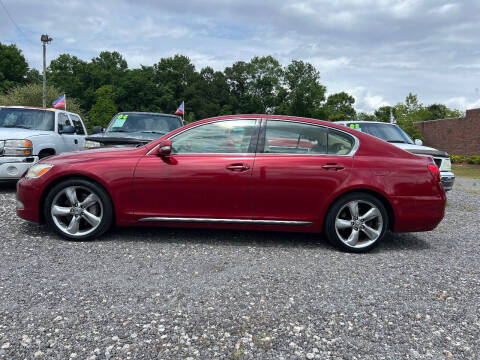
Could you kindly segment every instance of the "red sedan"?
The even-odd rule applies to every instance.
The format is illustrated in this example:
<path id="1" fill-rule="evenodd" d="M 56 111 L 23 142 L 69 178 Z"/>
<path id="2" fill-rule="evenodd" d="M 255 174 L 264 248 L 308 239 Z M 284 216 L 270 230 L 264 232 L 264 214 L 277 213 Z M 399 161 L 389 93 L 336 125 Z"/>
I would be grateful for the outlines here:
<path id="1" fill-rule="evenodd" d="M 396 232 L 427 231 L 434 229 L 444 216 L 446 198 L 440 182 L 439 171 L 430 157 L 414 155 L 369 135 L 327 122 L 311 119 L 269 115 L 237 115 L 212 118 L 196 122 L 178 129 L 147 145 L 132 149 L 99 149 L 65 154 L 44 159 L 30 169 L 17 184 L 17 215 L 24 219 L 36 222 L 46 222 L 51 229 L 67 239 L 84 240 L 100 236 L 114 224 L 118 226 L 139 225 L 232 228 L 324 233 L 330 242 L 344 250 L 356 252 L 367 251 L 379 243 L 387 230 Z"/>

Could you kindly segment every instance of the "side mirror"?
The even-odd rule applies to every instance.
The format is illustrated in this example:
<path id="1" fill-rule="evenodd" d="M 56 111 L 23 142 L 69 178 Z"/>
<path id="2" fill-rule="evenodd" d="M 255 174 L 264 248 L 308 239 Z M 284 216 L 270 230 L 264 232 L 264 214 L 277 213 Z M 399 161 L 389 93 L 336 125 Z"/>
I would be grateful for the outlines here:
<path id="1" fill-rule="evenodd" d="M 64 126 L 63 128 L 59 130 L 59 134 L 74 134 L 75 132 L 75 128 L 72 126 Z"/>
<path id="2" fill-rule="evenodd" d="M 170 140 L 165 140 L 160 143 L 158 148 L 158 152 L 157 152 L 159 156 L 170 156 L 172 149 L 172 141 Z"/>
<path id="3" fill-rule="evenodd" d="M 414 141 L 415 145 L 420 146 L 424 145 L 423 144 L 423 141 L 419 139 L 415 139 Z"/>
<path id="4" fill-rule="evenodd" d="M 96 126 L 92 129 L 92 133 L 95 134 L 102 133 L 104 130 L 102 126 Z"/>

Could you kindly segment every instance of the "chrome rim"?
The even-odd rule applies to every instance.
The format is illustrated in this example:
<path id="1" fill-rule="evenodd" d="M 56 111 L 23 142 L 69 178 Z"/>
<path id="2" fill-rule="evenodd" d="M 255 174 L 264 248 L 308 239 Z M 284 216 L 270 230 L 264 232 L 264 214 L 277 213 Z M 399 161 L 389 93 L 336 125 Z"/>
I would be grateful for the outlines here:
<path id="1" fill-rule="evenodd" d="M 63 232 L 71 236 L 78 237 L 87 235 L 97 229 L 101 222 L 103 217 L 103 208 L 102 203 L 98 196 L 88 188 L 81 186 L 71 186 L 63 189 L 55 196 L 52 202 L 51 211 L 52 218 L 56 226 Z"/>
<path id="2" fill-rule="evenodd" d="M 346 245 L 353 248 L 363 248 L 372 244 L 378 240 L 382 232 L 383 226 L 383 218 L 379 209 L 371 203 L 366 201 L 357 200 L 349 202 L 342 207 L 337 214 L 335 220 L 335 228 L 337 235 L 342 242 Z"/>

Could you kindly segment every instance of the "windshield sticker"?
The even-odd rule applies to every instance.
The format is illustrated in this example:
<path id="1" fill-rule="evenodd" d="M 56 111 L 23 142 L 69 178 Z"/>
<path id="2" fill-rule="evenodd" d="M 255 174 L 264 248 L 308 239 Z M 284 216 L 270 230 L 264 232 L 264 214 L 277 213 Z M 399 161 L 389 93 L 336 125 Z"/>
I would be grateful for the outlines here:
<path id="1" fill-rule="evenodd" d="M 123 127 L 123 126 L 125 122 L 128 117 L 128 115 L 123 115 L 121 114 L 116 118 L 114 123 L 112 127 Z"/>
<path id="2" fill-rule="evenodd" d="M 360 127 L 360 124 L 350 124 L 349 127 L 356 130 L 361 131 L 362 131 Z"/>

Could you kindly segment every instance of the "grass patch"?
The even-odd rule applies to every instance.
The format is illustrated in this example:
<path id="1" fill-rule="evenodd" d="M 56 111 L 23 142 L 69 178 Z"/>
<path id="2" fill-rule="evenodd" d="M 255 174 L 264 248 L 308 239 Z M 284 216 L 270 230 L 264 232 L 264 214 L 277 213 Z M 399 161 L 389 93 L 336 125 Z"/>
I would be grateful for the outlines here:
<path id="1" fill-rule="evenodd" d="M 480 165 L 462 164 L 452 164 L 452 170 L 454 173 L 456 177 L 462 177 L 474 179 L 480 179 Z"/>

